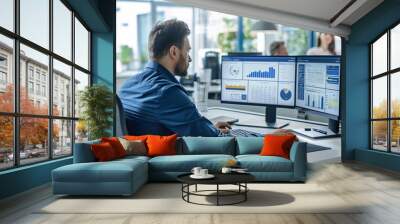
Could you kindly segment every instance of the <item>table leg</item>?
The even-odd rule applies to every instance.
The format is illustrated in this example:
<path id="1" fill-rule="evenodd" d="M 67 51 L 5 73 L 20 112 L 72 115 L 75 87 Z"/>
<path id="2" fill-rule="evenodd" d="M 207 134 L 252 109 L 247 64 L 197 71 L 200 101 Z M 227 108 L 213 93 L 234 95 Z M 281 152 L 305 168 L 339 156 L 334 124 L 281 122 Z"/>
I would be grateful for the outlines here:
<path id="1" fill-rule="evenodd" d="M 181 189 L 182 199 L 184 199 L 184 185 L 182 182 Z"/>
<path id="2" fill-rule="evenodd" d="M 187 197 L 187 201 L 190 202 L 189 198 L 190 192 L 190 184 L 188 184 L 187 187 L 187 192 L 188 190 Z"/>
<path id="3" fill-rule="evenodd" d="M 245 201 L 247 201 L 247 191 L 248 193 L 247 185 L 247 181 L 245 184 Z"/>

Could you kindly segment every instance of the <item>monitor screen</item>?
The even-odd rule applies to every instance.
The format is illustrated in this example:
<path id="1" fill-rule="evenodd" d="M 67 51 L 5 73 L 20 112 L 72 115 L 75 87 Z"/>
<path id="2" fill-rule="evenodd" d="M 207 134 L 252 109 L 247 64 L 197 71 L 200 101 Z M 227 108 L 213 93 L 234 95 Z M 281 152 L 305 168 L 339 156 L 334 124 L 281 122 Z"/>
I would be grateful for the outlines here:
<path id="1" fill-rule="evenodd" d="M 296 57 L 269 56 L 222 56 L 222 69 L 221 102 L 261 105 L 272 105 L 288 107 L 294 107 L 295 103 L 295 81 Z"/>
<path id="2" fill-rule="evenodd" d="M 297 91 L 296 106 L 302 108 L 329 115 L 334 118 L 339 116 L 339 102 L 340 80 L 340 56 L 306 56 L 304 57 L 297 57 L 297 83 L 296 87 Z"/>

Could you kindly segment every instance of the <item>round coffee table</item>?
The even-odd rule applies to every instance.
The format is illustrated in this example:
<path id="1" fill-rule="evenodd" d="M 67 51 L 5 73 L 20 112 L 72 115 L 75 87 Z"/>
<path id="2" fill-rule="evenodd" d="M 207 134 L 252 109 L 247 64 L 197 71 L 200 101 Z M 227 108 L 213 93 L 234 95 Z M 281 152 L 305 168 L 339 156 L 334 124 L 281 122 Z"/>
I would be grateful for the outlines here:
<path id="1" fill-rule="evenodd" d="M 215 177 L 211 179 L 194 179 L 190 177 L 191 173 L 179 175 L 177 178 L 182 184 L 182 189 L 181 187 L 182 195 L 182 199 L 189 203 L 201 205 L 217 205 L 217 206 L 238 204 L 247 201 L 247 193 L 249 190 L 246 184 L 255 180 L 255 178 L 253 175 L 246 173 L 233 173 L 225 174 L 219 173 L 213 174 Z M 207 204 L 197 203 L 190 200 L 190 196 L 216 197 L 216 204 Z M 220 203 L 221 197 L 231 197 L 234 196 L 241 196 L 240 200 L 229 203 Z M 196 185 L 216 185 L 216 190 L 198 190 Z M 220 189 L 220 185 L 234 185 L 238 186 L 238 190 L 228 190 Z M 195 185 L 195 191 L 190 191 L 190 186 Z M 215 194 L 206 194 L 204 193 L 215 192 Z"/>

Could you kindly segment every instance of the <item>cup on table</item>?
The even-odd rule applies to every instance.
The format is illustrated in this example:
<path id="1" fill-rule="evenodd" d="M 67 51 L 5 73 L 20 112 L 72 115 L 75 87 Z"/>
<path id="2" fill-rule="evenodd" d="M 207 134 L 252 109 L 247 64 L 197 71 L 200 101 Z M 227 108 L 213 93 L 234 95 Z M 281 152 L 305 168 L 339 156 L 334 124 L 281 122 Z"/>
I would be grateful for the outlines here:
<path id="1" fill-rule="evenodd" d="M 227 167 L 222 167 L 222 168 L 221 172 L 224 173 L 229 173 L 233 170 L 231 168 Z"/>
<path id="2" fill-rule="evenodd" d="M 201 169 L 200 172 L 200 176 L 207 176 L 208 174 L 208 169 Z"/>
<path id="3" fill-rule="evenodd" d="M 202 169 L 202 167 L 196 167 L 192 168 L 191 172 L 195 175 L 198 176 L 202 174 L 200 173 Z"/>

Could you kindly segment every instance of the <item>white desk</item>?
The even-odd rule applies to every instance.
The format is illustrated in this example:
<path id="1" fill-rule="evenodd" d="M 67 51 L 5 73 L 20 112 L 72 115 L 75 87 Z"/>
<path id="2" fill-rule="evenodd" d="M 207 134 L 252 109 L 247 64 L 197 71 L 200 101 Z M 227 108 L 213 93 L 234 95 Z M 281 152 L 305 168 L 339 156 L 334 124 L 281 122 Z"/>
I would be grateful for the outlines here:
<path id="1" fill-rule="evenodd" d="M 208 91 L 208 93 L 220 93 L 221 91 L 221 86 L 219 85 L 210 85 Z M 192 86 L 184 86 L 185 89 L 189 92 L 194 92 L 194 87 Z"/>
<path id="2" fill-rule="evenodd" d="M 308 153 L 307 154 L 308 162 L 312 163 L 324 161 L 340 161 L 341 155 L 341 137 L 322 139 L 313 139 L 309 138 L 299 135 L 297 135 L 300 140 L 306 142 L 322 146 L 331 148 L 330 150 L 326 150 Z M 265 115 L 260 113 L 244 111 L 240 110 L 217 107 L 210 107 L 206 113 L 202 114 L 209 119 L 219 116 L 227 116 L 239 119 L 238 124 L 253 125 L 261 126 L 265 124 Z M 303 121 L 298 119 L 288 118 L 277 116 L 277 121 L 287 122 L 290 124 L 283 129 L 290 129 L 310 127 L 311 128 L 320 128 L 326 126 L 326 124 L 315 122 Z M 260 133 L 265 134 L 274 132 L 277 129 L 273 129 L 250 127 L 233 125 L 232 128 L 237 129 L 243 129 Z"/>

